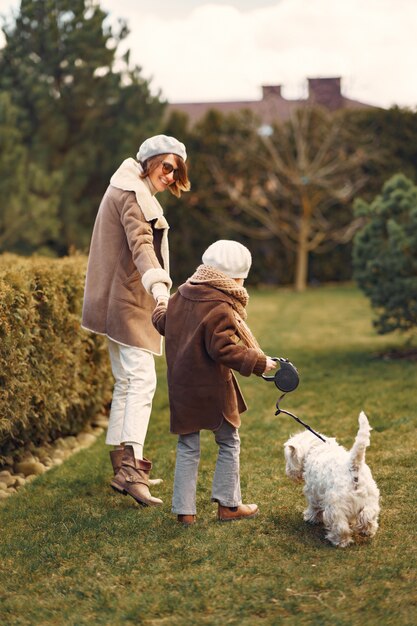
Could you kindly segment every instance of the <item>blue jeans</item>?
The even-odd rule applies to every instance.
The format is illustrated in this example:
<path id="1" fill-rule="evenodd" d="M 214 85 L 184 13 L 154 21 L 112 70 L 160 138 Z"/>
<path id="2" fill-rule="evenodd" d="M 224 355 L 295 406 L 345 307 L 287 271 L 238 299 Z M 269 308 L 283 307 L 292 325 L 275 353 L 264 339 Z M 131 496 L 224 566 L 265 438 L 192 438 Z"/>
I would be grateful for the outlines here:
<path id="1" fill-rule="evenodd" d="M 238 430 L 228 422 L 224 420 L 220 428 L 214 432 L 215 440 L 219 447 L 212 487 L 212 501 L 219 502 L 222 506 L 234 507 L 242 504 L 240 485 L 240 440 Z M 172 512 L 177 514 L 196 515 L 196 491 L 200 453 L 200 431 L 191 434 L 179 435 L 178 440 L 172 504 Z"/>

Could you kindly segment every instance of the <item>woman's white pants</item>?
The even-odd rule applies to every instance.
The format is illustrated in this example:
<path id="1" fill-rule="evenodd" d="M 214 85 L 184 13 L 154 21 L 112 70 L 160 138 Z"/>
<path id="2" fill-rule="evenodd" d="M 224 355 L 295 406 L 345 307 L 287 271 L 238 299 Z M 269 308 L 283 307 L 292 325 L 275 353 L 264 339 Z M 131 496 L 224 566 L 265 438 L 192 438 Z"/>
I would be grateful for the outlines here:
<path id="1" fill-rule="evenodd" d="M 124 346 L 110 339 L 108 345 L 112 370 L 115 380 L 108 429 L 106 439 L 106 444 L 113 445 L 119 445 L 123 443 L 136 443 L 143 447 L 148 427 L 156 385 L 156 377 L 154 357 L 152 353 L 135 347 Z"/>

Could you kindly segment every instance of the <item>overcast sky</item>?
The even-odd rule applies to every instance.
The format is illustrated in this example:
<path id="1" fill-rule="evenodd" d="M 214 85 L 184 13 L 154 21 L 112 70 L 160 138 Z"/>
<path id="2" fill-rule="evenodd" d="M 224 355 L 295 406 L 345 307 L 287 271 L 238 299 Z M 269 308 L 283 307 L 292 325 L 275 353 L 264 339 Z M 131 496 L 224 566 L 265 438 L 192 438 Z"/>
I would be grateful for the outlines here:
<path id="1" fill-rule="evenodd" d="M 294 98 L 306 95 L 306 78 L 340 76 L 344 95 L 367 103 L 388 107 L 394 104 L 416 108 L 417 101 L 417 0 L 210 0 L 101 0 L 101 6 L 110 13 L 111 19 L 126 18 L 131 31 L 128 41 L 132 61 L 142 67 L 142 75 L 151 81 L 151 88 L 154 93 L 161 89 L 162 96 L 172 102 L 231 100 L 256 100 L 261 98 L 261 85 L 282 85 L 283 97 Z M 0 13 L 4 13 L 21 4 L 16 0 L 0 0 Z"/>

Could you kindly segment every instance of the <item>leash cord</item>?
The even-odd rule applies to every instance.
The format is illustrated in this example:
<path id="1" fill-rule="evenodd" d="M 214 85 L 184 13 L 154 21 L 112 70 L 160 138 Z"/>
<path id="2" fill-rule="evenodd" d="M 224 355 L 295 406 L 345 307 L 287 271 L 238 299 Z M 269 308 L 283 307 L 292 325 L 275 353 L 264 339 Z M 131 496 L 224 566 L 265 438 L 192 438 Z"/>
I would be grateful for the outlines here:
<path id="1" fill-rule="evenodd" d="M 279 404 L 285 395 L 285 393 L 281 395 L 276 404 L 276 407 L 277 411 L 275 412 L 275 416 L 279 415 L 280 413 L 284 413 L 290 416 L 322 441 L 326 443 L 326 440 L 319 434 L 312 429 L 309 425 L 305 423 L 295 415 L 294 414 L 279 407 Z"/>

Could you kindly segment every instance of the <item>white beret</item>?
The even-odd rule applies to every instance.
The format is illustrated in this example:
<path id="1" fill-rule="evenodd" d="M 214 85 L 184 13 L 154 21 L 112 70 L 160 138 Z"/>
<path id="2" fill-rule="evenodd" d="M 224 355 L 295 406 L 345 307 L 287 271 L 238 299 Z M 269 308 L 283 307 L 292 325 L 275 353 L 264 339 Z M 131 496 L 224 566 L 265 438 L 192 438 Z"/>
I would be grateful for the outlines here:
<path id="1" fill-rule="evenodd" d="M 208 265 L 221 271 L 228 276 L 232 278 L 247 278 L 252 262 L 251 252 L 248 249 L 237 241 L 229 240 L 218 240 L 209 246 L 202 256 L 203 265 Z"/>
<path id="2" fill-rule="evenodd" d="M 142 163 L 151 157 L 161 154 L 174 154 L 180 156 L 185 162 L 187 157 L 185 145 L 173 137 L 162 135 L 156 135 L 145 140 L 140 146 L 136 156 L 137 160 Z"/>

